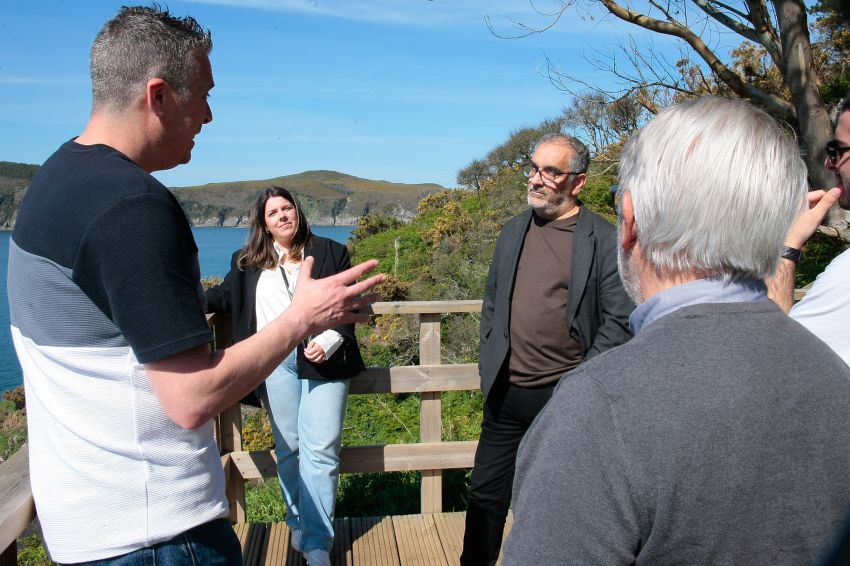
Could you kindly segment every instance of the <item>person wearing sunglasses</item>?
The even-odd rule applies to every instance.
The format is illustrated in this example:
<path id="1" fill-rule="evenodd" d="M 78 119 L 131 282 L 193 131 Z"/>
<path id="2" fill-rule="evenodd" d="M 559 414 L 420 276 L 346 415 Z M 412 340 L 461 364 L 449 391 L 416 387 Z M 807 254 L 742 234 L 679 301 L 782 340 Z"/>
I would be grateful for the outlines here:
<path id="1" fill-rule="evenodd" d="M 836 175 L 836 186 L 826 191 L 821 190 L 809 192 L 809 210 L 800 215 L 792 225 L 785 239 L 780 265 L 775 276 L 768 282 L 772 299 L 792 317 L 830 346 L 850 366 L 850 333 L 846 333 L 846 322 L 850 317 L 850 294 L 847 289 L 850 278 L 850 251 L 846 251 L 835 258 L 817 278 L 804 298 L 795 305 L 793 299 L 796 264 L 802 255 L 801 248 L 817 229 L 830 209 L 836 202 L 843 210 L 850 210 L 850 133 L 850 95 L 837 108 L 834 136 L 825 146 L 825 168 Z"/>

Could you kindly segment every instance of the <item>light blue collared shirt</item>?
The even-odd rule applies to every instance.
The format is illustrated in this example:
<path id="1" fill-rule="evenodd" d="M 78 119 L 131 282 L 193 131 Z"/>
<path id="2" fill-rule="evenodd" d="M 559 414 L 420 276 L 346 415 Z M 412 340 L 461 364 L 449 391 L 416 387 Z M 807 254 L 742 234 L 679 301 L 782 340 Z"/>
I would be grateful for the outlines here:
<path id="1" fill-rule="evenodd" d="M 630 316 L 629 321 L 632 330 L 636 336 L 641 328 L 666 315 L 685 306 L 706 303 L 721 303 L 744 302 L 763 300 L 768 300 L 767 287 L 763 281 L 755 279 L 729 280 L 722 278 L 709 278 L 696 280 L 661 291 L 639 305 Z"/>

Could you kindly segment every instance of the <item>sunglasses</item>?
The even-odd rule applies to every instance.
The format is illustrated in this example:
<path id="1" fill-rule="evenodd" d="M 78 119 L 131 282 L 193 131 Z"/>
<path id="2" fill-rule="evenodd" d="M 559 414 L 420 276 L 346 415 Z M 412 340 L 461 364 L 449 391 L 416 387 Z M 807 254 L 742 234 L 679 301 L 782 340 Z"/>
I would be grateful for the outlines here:
<path id="1" fill-rule="evenodd" d="M 833 140 L 826 144 L 825 151 L 827 158 L 831 161 L 833 165 L 842 157 L 845 152 L 850 151 L 850 147 L 846 146 L 840 146 L 838 142 Z"/>

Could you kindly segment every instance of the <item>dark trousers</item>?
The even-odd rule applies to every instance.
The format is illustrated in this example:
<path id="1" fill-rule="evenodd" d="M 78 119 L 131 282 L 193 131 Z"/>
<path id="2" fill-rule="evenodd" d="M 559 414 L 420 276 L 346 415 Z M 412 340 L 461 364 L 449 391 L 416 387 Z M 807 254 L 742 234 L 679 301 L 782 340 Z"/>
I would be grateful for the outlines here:
<path id="1" fill-rule="evenodd" d="M 484 404 L 482 429 L 475 457 L 468 499 L 463 549 L 461 560 L 462 566 L 485 565 L 495 565 L 500 552 L 506 518 L 510 504 L 517 452 L 520 442 L 536 416 L 552 396 L 554 386 L 532 389 L 510 385 L 505 378 L 504 383 L 496 384 Z"/>

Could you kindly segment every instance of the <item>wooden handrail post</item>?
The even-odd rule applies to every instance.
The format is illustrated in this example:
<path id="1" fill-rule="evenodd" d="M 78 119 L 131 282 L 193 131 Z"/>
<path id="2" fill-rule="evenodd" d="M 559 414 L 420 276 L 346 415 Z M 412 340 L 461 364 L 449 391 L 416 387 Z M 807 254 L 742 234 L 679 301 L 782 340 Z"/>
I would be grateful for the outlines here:
<path id="1" fill-rule="evenodd" d="M 0 566 L 17 566 L 17 542 L 15 539 L 4 551 L 0 552 Z"/>
<path id="2" fill-rule="evenodd" d="M 0 471 L 0 565 L 11 564 L 16 564 L 17 556 L 17 538 L 36 516 L 35 508 L 29 478 L 29 467 L 28 444 L 23 444 L 19 450 L 4 462 Z"/>
<path id="3" fill-rule="evenodd" d="M 245 481 L 239 470 L 226 455 L 235 452 L 242 451 L 242 429 L 241 406 L 238 402 L 217 416 L 215 420 L 215 433 L 219 452 L 223 457 L 227 498 L 230 504 L 230 519 L 235 522 L 244 522 L 246 518 Z M 231 321 L 228 316 L 220 315 L 212 315 L 208 320 L 213 330 L 214 336 L 214 346 L 216 350 L 225 348 L 231 345 Z"/>
<path id="4" fill-rule="evenodd" d="M 420 365 L 441 365 L 441 342 L 440 325 L 441 315 L 437 313 L 423 313 L 419 315 L 420 335 L 420 352 L 419 361 Z M 441 392 L 427 392 L 421 394 L 420 417 L 420 442 L 440 442 L 442 434 L 441 413 Z M 437 513 L 442 512 L 442 470 L 421 470 L 421 513 Z"/>

